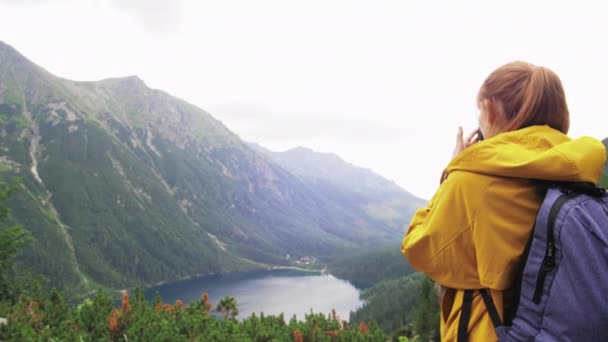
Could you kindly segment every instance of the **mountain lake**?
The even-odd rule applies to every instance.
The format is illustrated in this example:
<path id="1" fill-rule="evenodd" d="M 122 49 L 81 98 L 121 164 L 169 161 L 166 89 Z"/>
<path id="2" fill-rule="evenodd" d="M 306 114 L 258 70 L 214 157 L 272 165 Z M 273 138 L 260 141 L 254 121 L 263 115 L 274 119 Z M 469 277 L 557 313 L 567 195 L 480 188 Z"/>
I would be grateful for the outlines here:
<path id="1" fill-rule="evenodd" d="M 212 306 L 213 314 L 220 298 L 227 296 L 235 297 L 239 314 L 236 318 L 240 320 L 250 317 L 252 313 L 268 315 L 277 315 L 283 312 L 286 322 L 295 314 L 298 319 L 303 320 L 305 315 L 310 312 L 328 314 L 334 309 L 340 318 L 348 321 L 350 312 L 355 310 L 363 304 L 359 297 L 359 290 L 347 281 L 339 279 L 329 274 L 323 274 L 319 272 L 308 272 L 286 269 L 264 271 L 256 271 L 230 274 L 210 275 L 192 278 L 147 289 L 145 295 L 147 300 L 152 301 L 157 291 L 160 295 L 164 303 L 174 303 L 179 298 L 185 303 L 200 300 L 204 292 L 208 293 Z"/>

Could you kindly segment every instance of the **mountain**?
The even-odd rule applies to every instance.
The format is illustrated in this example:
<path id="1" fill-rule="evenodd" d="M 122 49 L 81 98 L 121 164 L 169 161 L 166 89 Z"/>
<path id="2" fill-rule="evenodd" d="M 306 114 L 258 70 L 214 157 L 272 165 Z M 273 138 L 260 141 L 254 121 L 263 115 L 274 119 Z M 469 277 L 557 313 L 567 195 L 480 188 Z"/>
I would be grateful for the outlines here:
<path id="1" fill-rule="evenodd" d="M 220 122 L 203 110 L 159 90 L 151 89 L 137 76 L 108 79 L 96 82 L 76 82 L 55 76 L 31 62 L 8 45 L 0 42 L 0 179 L 7 181 L 16 176 L 22 178 L 19 187 L 9 201 L 13 223 L 19 223 L 32 232 L 35 241 L 22 256 L 20 262 L 49 277 L 54 286 L 82 293 L 98 286 L 114 288 L 150 284 L 200 274 L 234 271 L 290 263 L 284 255 L 328 257 L 343 249 L 358 248 L 401 239 L 404 218 L 380 206 L 401 197 L 375 195 L 374 202 L 366 208 L 363 194 L 353 200 L 341 187 L 334 193 L 329 182 L 327 188 L 296 175 L 243 142 Z"/>
<path id="2" fill-rule="evenodd" d="M 330 153 L 320 153 L 304 147 L 298 147 L 282 152 L 274 152 L 256 144 L 249 144 L 253 149 L 267 156 L 274 162 L 298 177 L 318 194 L 325 198 L 329 198 L 340 204 L 345 213 L 356 216 L 355 220 L 370 222 L 376 222 L 375 229 L 386 227 L 387 232 L 396 231 L 403 236 L 404 228 L 414 211 L 425 204 L 425 202 L 399 187 L 393 182 L 382 177 L 368 169 L 355 166 L 343 160 L 337 155 Z"/>
<path id="3" fill-rule="evenodd" d="M 294 174 L 308 180 L 322 182 L 333 185 L 360 195 L 371 197 L 384 197 L 393 195 L 408 196 L 412 199 L 415 197 L 399 187 L 393 182 L 387 180 L 368 169 L 355 166 L 343 160 L 335 154 L 331 153 L 320 153 L 304 147 L 298 147 L 282 152 L 273 152 L 257 144 L 250 144 L 251 147 L 264 154 L 269 156 L 280 165 Z"/>

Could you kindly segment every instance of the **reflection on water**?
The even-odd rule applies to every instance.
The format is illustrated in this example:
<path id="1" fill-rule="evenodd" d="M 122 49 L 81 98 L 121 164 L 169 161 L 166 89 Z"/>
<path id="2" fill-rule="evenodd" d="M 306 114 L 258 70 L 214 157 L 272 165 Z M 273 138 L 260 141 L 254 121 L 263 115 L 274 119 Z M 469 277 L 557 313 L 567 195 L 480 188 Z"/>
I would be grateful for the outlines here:
<path id="1" fill-rule="evenodd" d="M 282 312 L 288 321 L 294 314 L 300 319 L 304 319 L 304 315 L 312 310 L 316 313 L 328 313 L 334 308 L 342 319 L 348 319 L 349 312 L 359 307 L 362 303 L 359 299 L 359 291 L 347 281 L 335 278 L 331 275 L 289 270 L 276 270 L 272 271 L 259 271 L 234 274 L 205 276 L 159 286 L 146 290 L 146 298 L 151 301 L 158 290 L 164 302 L 174 302 L 178 299 L 182 299 L 186 303 L 200 299 L 203 292 L 207 292 L 214 307 L 223 296 L 232 296 L 236 298 L 239 311 L 239 318 L 243 319 L 254 313 L 262 312 L 266 315 L 277 315 Z"/>

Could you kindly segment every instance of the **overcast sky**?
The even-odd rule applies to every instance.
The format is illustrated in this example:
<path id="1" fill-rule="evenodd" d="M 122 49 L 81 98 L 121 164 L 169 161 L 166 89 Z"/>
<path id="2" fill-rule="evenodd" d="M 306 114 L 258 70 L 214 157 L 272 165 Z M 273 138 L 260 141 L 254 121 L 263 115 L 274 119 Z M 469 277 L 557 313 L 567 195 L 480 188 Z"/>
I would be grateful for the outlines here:
<path id="1" fill-rule="evenodd" d="M 601 139 L 608 136 L 606 105 L 608 73 L 608 16 L 601 1 L 447 1 L 261 0 L 171 1 L 149 0 L 0 0 L 0 39 L 16 48 L 27 57 L 56 75 L 75 80 L 97 80 L 110 77 L 137 75 L 151 87 L 161 89 L 201 107 L 223 122 L 243 139 L 280 151 L 297 146 L 305 146 L 321 152 L 334 152 L 347 161 L 373 170 L 420 197 L 429 198 L 436 189 L 440 173 L 449 161 L 458 124 L 468 131 L 477 126 L 476 94 L 484 78 L 495 68 L 507 62 L 520 59 L 551 68 L 563 79 L 571 112 L 571 136 L 590 135 Z"/>

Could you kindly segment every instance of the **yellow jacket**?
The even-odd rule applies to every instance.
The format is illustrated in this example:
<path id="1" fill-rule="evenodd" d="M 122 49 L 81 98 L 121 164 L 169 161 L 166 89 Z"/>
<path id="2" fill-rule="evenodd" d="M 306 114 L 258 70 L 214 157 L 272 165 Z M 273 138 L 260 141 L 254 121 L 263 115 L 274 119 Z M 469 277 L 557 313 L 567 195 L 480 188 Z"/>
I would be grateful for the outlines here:
<path id="1" fill-rule="evenodd" d="M 542 198 L 530 180 L 579 181 L 597 183 L 602 172 L 606 159 L 606 152 L 603 144 L 595 139 L 587 137 L 572 140 L 562 133 L 547 126 L 532 126 L 521 130 L 503 133 L 469 147 L 452 160 L 446 170 L 448 176 L 426 207 L 419 210 L 415 213 L 403 241 L 401 250 L 414 269 L 424 273 L 436 282 L 449 289 L 441 299 L 441 331 L 442 341 L 456 341 L 464 289 L 489 288 L 500 315 L 503 311 L 503 290 L 510 287 L 514 271 L 531 232 Z M 497 339 L 494 329 L 480 294 L 477 290 L 473 301 L 469 328 L 469 341 L 492 341 Z"/>

